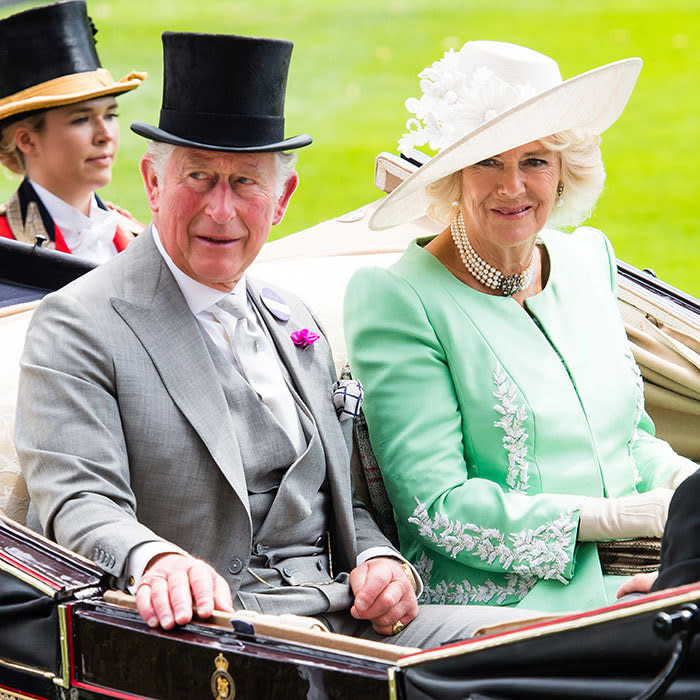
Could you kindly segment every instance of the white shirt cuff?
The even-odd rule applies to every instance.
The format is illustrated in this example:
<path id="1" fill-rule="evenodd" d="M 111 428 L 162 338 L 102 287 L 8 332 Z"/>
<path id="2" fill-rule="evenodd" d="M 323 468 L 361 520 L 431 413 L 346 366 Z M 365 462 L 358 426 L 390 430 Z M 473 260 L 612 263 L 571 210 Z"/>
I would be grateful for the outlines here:
<path id="1" fill-rule="evenodd" d="M 185 552 L 172 544 L 161 540 L 155 540 L 141 543 L 132 548 L 127 559 L 126 570 L 126 589 L 130 594 L 135 594 L 138 585 L 146 567 L 152 558 L 160 554 L 173 553 L 185 554 Z"/>
<path id="2" fill-rule="evenodd" d="M 406 564 L 410 569 L 416 584 L 416 596 L 420 597 L 424 588 L 423 583 L 414 566 L 409 562 L 397 551 L 392 548 L 385 546 L 378 546 L 369 548 L 358 554 L 356 562 L 358 566 L 371 558 L 384 557 L 388 557 L 396 559 Z"/>

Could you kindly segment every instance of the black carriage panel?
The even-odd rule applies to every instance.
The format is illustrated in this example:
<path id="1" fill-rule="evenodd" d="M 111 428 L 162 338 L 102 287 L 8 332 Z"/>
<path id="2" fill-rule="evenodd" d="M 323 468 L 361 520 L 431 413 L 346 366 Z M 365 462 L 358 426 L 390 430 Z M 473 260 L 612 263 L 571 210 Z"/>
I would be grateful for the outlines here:
<path id="1" fill-rule="evenodd" d="M 665 606 L 662 598 L 657 604 L 609 608 L 602 616 L 584 615 L 496 638 L 493 643 L 476 640 L 446 650 L 443 656 L 437 651 L 429 652 L 426 661 L 407 665 L 396 674 L 400 697 L 409 700 L 479 698 L 483 700 L 545 700 L 565 697 L 569 700 L 632 700 L 649 688 L 674 654 L 678 638 L 663 639 L 654 631 L 659 612 L 674 613 L 682 608 L 682 602 L 677 598 Z M 688 656 L 680 668 L 680 673 L 665 694 L 657 695 L 667 700 L 691 700 L 700 697 L 700 638 L 692 638 Z M 699 597 L 696 589 L 690 596 Z"/>
<path id="2" fill-rule="evenodd" d="M 0 636 L 0 659 L 58 674 L 58 662 L 59 628 L 57 607 L 54 599 L 39 590 L 33 585 L 21 580 L 8 571 L 0 571 L 0 628 L 3 632 Z"/>
<path id="3" fill-rule="evenodd" d="M 142 698 L 234 698 L 238 700 L 274 697 L 283 697 L 287 700 L 305 700 L 309 698 L 327 698 L 345 700 L 388 698 L 387 670 L 391 664 L 282 641 L 267 639 L 197 623 L 186 625 L 169 632 L 149 629 L 134 611 L 89 601 L 72 607 L 73 653 L 74 675 L 70 685 L 81 692 L 106 693 L 114 691 Z"/>

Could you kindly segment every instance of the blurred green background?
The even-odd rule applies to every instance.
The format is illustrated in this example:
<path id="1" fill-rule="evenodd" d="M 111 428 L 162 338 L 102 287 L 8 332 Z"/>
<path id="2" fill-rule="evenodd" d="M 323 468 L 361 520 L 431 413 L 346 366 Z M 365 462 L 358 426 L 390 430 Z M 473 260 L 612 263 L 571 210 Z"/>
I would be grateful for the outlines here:
<path id="1" fill-rule="evenodd" d="M 646 64 L 624 116 L 603 136 L 603 154 L 608 175 L 606 189 L 590 222 L 604 230 L 613 242 L 618 256 L 638 267 L 652 267 L 662 279 L 700 297 L 700 223 L 697 212 L 700 115 L 698 95 L 700 58 L 700 3 L 696 0 L 507 0 L 326 0 L 149 0 L 88 0 L 88 9 L 98 28 L 98 49 L 103 64 L 117 79 L 133 69 L 149 71 L 149 78 L 141 88 L 120 98 L 122 144 L 112 184 L 101 193 L 147 223 L 149 215 L 137 167 L 145 143 L 127 128 L 134 119 L 157 124 L 161 93 L 161 33 L 162 29 L 246 34 L 290 38 L 295 44 L 288 86 L 286 135 L 309 133 L 315 138 L 312 146 L 300 151 L 299 170 L 302 181 L 284 221 L 273 231 L 274 236 L 286 235 L 362 205 L 382 195 L 373 186 L 374 158 L 382 150 L 394 152 L 408 116 L 403 104 L 407 97 L 420 95 L 417 74 L 450 47 L 457 48 L 470 39 L 495 39 L 523 44 L 556 58 L 564 78 L 624 57 L 641 56 Z M 9 175 L 0 179 L 0 197 L 5 200 L 17 185 Z M 0 7 L 3 16 L 36 3 Z"/>

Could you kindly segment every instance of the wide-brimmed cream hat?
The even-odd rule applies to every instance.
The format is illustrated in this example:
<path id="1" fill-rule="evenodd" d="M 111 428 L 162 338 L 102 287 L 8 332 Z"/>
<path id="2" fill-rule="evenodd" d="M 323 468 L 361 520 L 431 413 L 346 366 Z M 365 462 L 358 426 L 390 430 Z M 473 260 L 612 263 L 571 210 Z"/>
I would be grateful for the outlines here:
<path id="1" fill-rule="evenodd" d="M 408 121 L 409 131 L 398 142 L 403 151 L 428 144 L 439 152 L 417 170 L 383 200 L 370 219 L 369 226 L 377 231 L 424 216 L 428 203 L 425 187 L 441 178 L 487 158 L 550 135 L 575 128 L 585 128 L 596 134 L 602 133 L 618 119 L 628 101 L 642 65 L 641 58 L 630 58 L 608 64 L 563 81 L 557 63 L 547 56 L 522 46 L 492 41 L 469 41 L 458 52 L 448 51 L 443 58 L 421 73 L 422 98 L 408 100 L 406 106 L 417 116 Z"/>
<path id="2" fill-rule="evenodd" d="M 107 70 L 101 67 L 95 46 L 93 24 L 88 16 L 84 0 L 66 0 L 61 2 L 30 9 L 0 20 L 0 120 L 30 112 L 66 105 L 106 96 L 120 94 L 138 87 L 146 77 L 145 73 L 133 72 L 116 82 Z"/>

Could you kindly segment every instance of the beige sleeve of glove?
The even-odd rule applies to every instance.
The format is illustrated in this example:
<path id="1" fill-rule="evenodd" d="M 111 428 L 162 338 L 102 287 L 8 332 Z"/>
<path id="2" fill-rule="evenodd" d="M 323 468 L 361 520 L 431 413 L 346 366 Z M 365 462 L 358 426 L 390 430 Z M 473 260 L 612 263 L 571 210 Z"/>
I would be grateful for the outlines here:
<path id="1" fill-rule="evenodd" d="M 640 537 L 661 537 L 665 526 L 669 503 L 674 491 L 666 488 L 658 488 L 648 492 L 620 498 L 586 498 L 581 502 L 578 538 L 581 541 L 601 541 Z"/>
<path id="2" fill-rule="evenodd" d="M 670 476 L 664 486 L 670 489 L 675 490 L 681 482 L 682 483 L 687 478 L 696 472 L 700 467 L 700 466 L 688 460 L 683 460 L 676 469 Z"/>

